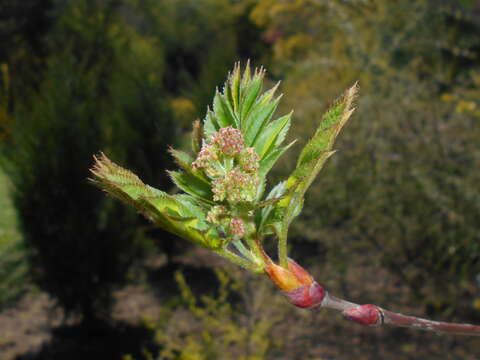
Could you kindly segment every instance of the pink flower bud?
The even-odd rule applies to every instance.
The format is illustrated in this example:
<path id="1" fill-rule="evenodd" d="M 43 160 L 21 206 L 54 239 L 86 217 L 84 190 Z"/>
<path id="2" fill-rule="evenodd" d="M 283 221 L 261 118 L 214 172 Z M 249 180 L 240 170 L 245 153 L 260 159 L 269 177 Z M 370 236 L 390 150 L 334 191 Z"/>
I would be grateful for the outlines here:
<path id="1" fill-rule="evenodd" d="M 241 238 L 244 236 L 245 232 L 245 225 L 242 219 L 238 218 L 233 218 L 230 222 L 230 231 L 236 239 L 237 238 Z"/>
<path id="2" fill-rule="evenodd" d="M 228 209 L 224 206 L 218 205 L 220 206 L 215 206 L 211 208 L 207 215 L 206 220 L 212 223 L 216 224 L 220 224 L 221 220 L 221 218 L 228 216 Z"/>
<path id="3" fill-rule="evenodd" d="M 212 183 L 212 190 L 214 194 L 214 201 L 221 201 L 226 200 L 232 203 L 243 201 L 249 202 L 255 199 L 258 183 L 258 177 L 254 175 L 243 172 L 239 167 L 235 167 L 224 176 L 216 179 Z"/>
<path id="4" fill-rule="evenodd" d="M 211 145 L 206 145 L 204 144 L 196 159 L 192 164 L 192 169 L 196 170 L 200 168 L 208 168 L 211 162 L 213 161 L 217 161 L 218 157 L 215 151 Z"/>
<path id="5" fill-rule="evenodd" d="M 212 135 L 210 142 L 216 146 L 222 153 L 230 156 L 234 156 L 242 151 L 244 147 L 244 143 L 243 136 L 240 130 L 234 128 L 229 126 L 219 130 L 219 131 Z"/>
<path id="6" fill-rule="evenodd" d="M 240 154 L 239 159 L 239 163 L 243 171 L 250 173 L 254 173 L 258 171 L 259 167 L 259 157 L 256 152 L 254 148 L 250 147 L 251 148 L 245 148 Z"/>
<path id="7" fill-rule="evenodd" d="M 370 325 L 372 326 L 379 325 L 383 322 L 382 319 L 383 318 L 381 310 L 376 306 L 372 304 L 363 305 L 347 310 L 343 311 L 343 316 L 348 319 L 363 325 Z"/>

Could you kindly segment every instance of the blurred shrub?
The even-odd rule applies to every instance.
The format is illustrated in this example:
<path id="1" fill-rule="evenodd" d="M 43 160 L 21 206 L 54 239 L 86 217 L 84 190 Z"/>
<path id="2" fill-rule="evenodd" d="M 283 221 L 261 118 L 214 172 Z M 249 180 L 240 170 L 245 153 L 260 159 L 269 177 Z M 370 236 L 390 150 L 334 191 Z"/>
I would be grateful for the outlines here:
<path id="1" fill-rule="evenodd" d="M 18 225 L 18 216 L 12 203 L 11 194 L 11 186 L 6 175 L 0 171 L 0 206 L 1 210 L 0 225 L 0 309 L 11 304 L 22 294 L 29 288 L 29 283 L 30 279 L 29 272 L 29 264 L 26 255 L 25 245 L 19 232 Z"/>
<path id="2" fill-rule="evenodd" d="M 82 0 L 78 1 L 29 1 L 26 7 L 0 5 L 12 18 L 0 18 L 0 37 L 16 36 L 6 43 L 0 56 L 2 63 L 2 82 L 0 88 L 0 126 L 2 165 L 7 171 L 15 186 L 14 198 L 36 283 L 58 300 L 68 313 L 80 313 L 86 318 L 108 314 L 112 299 L 112 289 L 125 282 L 129 266 L 144 253 L 153 249 L 149 238 L 164 238 L 158 247 L 170 254 L 176 249 L 172 236 L 153 229 L 134 214 L 107 199 L 86 183 L 93 154 L 101 150 L 140 174 L 143 181 L 167 190 L 169 181 L 164 169 L 171 166 L 166 147 L 182 142 L 183 134 L 189 130 L 195 117 L 201 116 L 214 91 L 238 56 L 239 48 L 246 49 L 245 43 L 252 38 L 261 43 L 252 30 L 255 26 L 247 19 L 247 7 L 233 0 L 186 1 Z M 35 22 L 43 25 L 33 34 L 28 23 L 37 9 Z M 22 263 L 26 264 L 26 256 L 23 252 Z"/>
<path id="3" fill-rule="evenodd" d="M 273 296 L 271 285 L 259 278 L 242 279 L 244 273 L 233 275 L 237 272 L 223 270 L 216 270 L 218 281 L 218 289 L 215 295 L 205 295 L 200 298 L 194 295 L 185 278 L 179 271 L 176 275 L 176 279 L 181 291 L 180 302 L 172 307 L 163 309 L 164 313 L 162 319 L 156 324 L 149 325 L 156 330 L 156 338 L 159 344 L 163 349 L 159 355 L 159 359 L 193 359 L 197 360 L 206 359 L 242 359 L 246 360 L 261 359 L 266 359 L 268 354 L 273 354 L 285 345 L 284 341 L 285 329 L 281 329 L 277 326 L 285 319 L 288 312 L 288 305 L 281 296 Z"/>
<path id="4" fill-rule="evenodd" d="M 265 25 L 268 32 L 278 34 L 274 43 L 277 72 L 285 74 L 285 107 L 295 109 L 296 120 L 291 133 L 305 141 L 318 122 L 323 109 L 348 85 L 359 79 L 361 89 L 356 117 L 342 135 L 337 147 L 341 152 L 331 160 L 318 183 L 307 199 L 304 213 L 297 225 L 296 240 L 326 244 L 331 251 L 329 259 L 338 263 L 339 270 L 348 268 L 348 258 L 360 254 L 391 271 L 410 287 L 417 300 L 435 311 L 456 309 L 459 314 L 471 308 L 471 301 L 476 291 L 474 279 L 480 271 L 480 252 L 477 225 L 479 220 L 478 176 L 474 170 L 480 162 L 478 97 L 480 89 L 474 70 L 479 68 L 478 53 L 478 23 L 473 14 L 457 2 L 407 1 L 395 2 L 375 1 L 333 1 L 328 3 L 305 0 L 290 2 L 271 0 L 259 0 L 251 15 L 254 20 Z M 297 155 L 292 150 L 284 161 L 284 167 L 292 167 Z"/>
<path id="5" fill-rule="evenodd" d="M 162 98 L 161 84 L 152 82 L 149 77 L 151 72 L 161 78 L 162 67 L 145 61 L 134 44 L 135 38 L 130 36 L 129 29 L 115 13 L 111 3 L 73 2 L 60 19 L 48 43 L 52 55 L 48 57 L 44 72 L 39 75 L 38 87 L 24 88 L 13 94 L 15 104 L 13 110 L 14 130 L 11 136 L 3 145 L 4 164 L 16 188 L 14 201 L 19 213 L 23 234 L 31 257 L 33 274 L 37 284 L 58 300 L 68 313 L 80 313 L 87 319 L 107 314 L 112 301 L 112 289 L 125 281 L 129 265 L 143 252 L 146 245 L 136 214 L 125 211 L 96 191 L 86 182 L 93 153 L 104 150 L 142 170 L 151 169 L 144 177 L 163 179 L 152 172 L 161 173 L 166 165 L 166 148 L 176 131 L 170 120 L 168 105 Z M 161 49 L 153 47 L 149 51 L 157 51 L 154 56 L 161 57 Z"/>
<path id="6" fill-rule="evenodd" d="M 0 237 L 0 310 L 11 304 L 29 289 L 30 281 L 30 267 L 26 255 L 27 252 L 21 239 L 13 239 L 6 237 Z"/>

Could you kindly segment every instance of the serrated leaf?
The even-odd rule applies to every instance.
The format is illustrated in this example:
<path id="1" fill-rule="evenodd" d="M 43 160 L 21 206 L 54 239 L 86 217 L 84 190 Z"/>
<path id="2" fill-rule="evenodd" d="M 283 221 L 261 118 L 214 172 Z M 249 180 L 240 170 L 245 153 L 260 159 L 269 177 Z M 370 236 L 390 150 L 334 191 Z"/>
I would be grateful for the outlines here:
<path id="1" fill-rule="evenodd" d="M 186 193 L 191 195 L 205 202 L 212 203 L 213 195 L 211 189 L 210 184 L 191 174 L 185 172 L 169 171 L 169 174 L 173 182 L 182 190 Z"/>
<path id="2" fill-rule="evenodd" d="M 356 83 L 336 102 L 332 106 L 323 117 L 315 134 L 302 151 L 299 157 L 296 168 L 287 180 L 287 188 L 296 187 L 292 192 L 278 203 L 278 207 L 283 207 L 285 210 L 283 217 L 280 237 L 285 238 L 291 221 L 299 214 L 303 205 L 304 197 L 305 193 L 324 165 L 326 161 L 335 151 L 331 151 L 335 139 L 341 129 L 350 117 L 353 111 L 352 104 L 356 94 L 357 88 Z"/>
<path id="3" fill-rule="evenodd" d="M 245 131 L 247 124 L 245 120 L 248 116 L 252 109 L 252 106 L 255 102 L 262 88 L 263 79 L 264 75 L 264 70 L 260 70 L 255 72 L 253 79 L 249 83 L 245 90 L 245 95 L 242 101 L 240 117 L 242 125 L 242 130 Z"/>
<path id="4" fill-rule="evenodd" d="M 173 197 L 179 201 L 186 207 L 197 217 L 203 221 L 206 219 L 206 215 L 209 209 L 210 209 L 210 205 L 207 205 L 203 202 L 202 202 L 191 196 L 186 194 L 177 194 Z"/>
<path id="5" fill-rule="evenodd" d="M 260 166 L 259 173 L 260 177 L 265 177 L 266 175 L 270 170 L 276 162 L 283 154 L 283 153 L 291 147 L 296 141 L 292 141 L 291 143 L 286 146 L 279 148 L 274 149 L 265 156 L 260 162 Z"/>
<path id="6" fill-rule="evenodd" d="M 215 114 L 209 109 L 207 109 L 207 113 L 205 118 L 204 121 L 204 128 L 203 126 L 205 140 L 206 139 L 210 139 L 212 135 L 220 129 L 220 127 L 215 117 Z"/>
<path id="7" fill-rule="evenodd" d="M 119 166 L 110 160 L 105 154 L 101 153 L 98 157 L 94 157 L 94 165 L 90 171 L 94 177 L 91 181 L 96 185 L 111 195 L 137 208 L 138 210 L 143 211 L 143 209 L 137 200 L 142 196 L 152 195 L 156 189 L 153 188 L 145 184 L 132 172 Z"/>
<path id="8" fill-rule="evenodd" d="M 264 158 L 267 153 L 273 149 L 271 148 L 278 147 L 282 143 L 290 126 L 292 112 L 284 116 L 271 122 L 261 133 L 253 145 L 260 159 Z"/>
<path id="9" fill-rule="evenodd" d="M 217 90 L 214 98 L 213 109 L 218 125 L 222 128 L 235 125 L 233 126 L 237 127 L 238 126 L 236 118 L 232 109 L 225 96 L 223 95 Z"/>
<path id="10" fill-rule="evenodd" d="M 271 102 L 260 105 L 256 105 L 246 120 L 249 125 L 246 125 L 244 134 L 245 144 L 248 146 L 252 146 L 259 134 L 272 118 L 275 111 L 282 96 L 281 95 Z"/>
<path id="11" fill-rule="evenodd" d="M 169 152 L 172 156 L 177 164 L 178 165 L 183 169 L 189 171 L 191 170 L 191 165 L 194 159 L 187 153 L 183 151 L 175 149 L 170 147 L 168 150 Z"/>
<path id="12" fill-rule="evenodd" d="M 272 223 L 273 217 L 273 212 L 275 208 L 274 203 L 278 202 L 276 200 L 275 202 L 264 207 L 256 212 L 256 223 L 260 233 L 264 231 L 265 224 Z M 286 181 L 278 183 L 275 187 L 274 186 L 264 201 L 268 201 L 276 199 L 281 199 L 285 194 L 287 189 L 286 186 Z M 276 219 L 279 221 L 282 219 Z"/>
<path id="13" fill-rule="evenodd" d="M 200 216 L 203 212 L 191 204 L 185 202 L 184 198 L 177 199 L 168 194 L 143 183 L 135 174 L 117 165 L 111 161 L 102 153 L 100 156 L 95 158 L 95 164 L 91 171 L 95 178 L 93 180 L 95 184 L 114 196 L 132 205 L 148 218 L 155 222 L 160 227 L 187 240 L 195 242 L 203 246 L 210 248 L 216 247 L 221 239 L 210 238 L 205 235 L 208 228 L 204 221 L 204 217 Z"/>
<path id="14" fill-rule="evenodd" d="M 243 75 L 241 80 L 241 84 L 240 89 L 244 91 L 241 94 L 242 99 L 244 98 L 245 94 L 245 90 L 250 83 L 252 79 L 251 78 L 250 64 L 250 60 L 247 60 L 247 61 Z"/>
<path id="15" fill-rule="evenodd" d="M 197 217 L 180 202 L 172 196 L 166 194 L 162 195 L 145 197 L 140 200 L 150 215 L 151 220 L 155 222 L 160 227 L 167 231 L 185 239 L 196 243 L 209 249 L 211 245 L 208 240 L 208 239 L 199 232 L 206 228 L 202 223 L 201 219 Z"/>
<path id="16" fill-rule="evenodd" d="M 353 112 L 352 104 L 357 92 L 357 83 L 343 94 L 344 95 L 330 107 L 322 118 L 318 128 L 312 138 L 303 149 L 300 155 L 297 163 L 297 167 L 314 159 L 320 154 L 325 151 L 330 151 L 338 134 L 350 117 Z"/>
<path id="17" fill-rule="evenodd" d="M 188 153 L 178 150 L 172 149 L 174 148 L 169 148 L 169 152 L 174 158 L 176 163 L 187 173 L 193 176 L 206 185 L 204 186 L 210 186 L 208 181 L 203 172 L 194 170 L 191 165 L 194 160 Z"/>
<path id="18" fill-rule="evenodd" d="M 201 150 L 202 142 L 203 127 L 199 120 L 194 120 L 193 125 L 191 137 L 191 143 L 192 151 L 196 154 Z"/>
<path id="19" fill-rule="evenodd" d="M 231 75 L 229 81 L 230 85 L 231 97 L 233 104 L 233 112 L 238 114 L 240 109 L 240 64 L 241 63 L 237 62 Z M 237 124 L 238 129 L 240 124 Z"/>
<path id="20" fill-rule="evenodd" d="M 273 87 L 265 92 L 261 95 L 256 103 L 258 105 L 264 105 L 271 101 L 273 99 L 274 95 L 280 84 L 280 82 L 277 82 Z"/>

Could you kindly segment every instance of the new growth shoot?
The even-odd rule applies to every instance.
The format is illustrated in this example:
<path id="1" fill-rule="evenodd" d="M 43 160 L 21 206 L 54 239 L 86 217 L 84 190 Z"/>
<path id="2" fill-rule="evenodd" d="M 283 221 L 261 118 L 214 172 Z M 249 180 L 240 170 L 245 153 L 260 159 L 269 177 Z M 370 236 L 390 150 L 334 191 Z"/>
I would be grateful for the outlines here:
<path id="1" fill-rule="evenodd" d="M 281 95 L 276 95 L 277 86 L 262 92 L 265 71 L 261 68 L 252 72 L 248 63 L 243 73 L 237 63 L 221 91 L 216 90 L 212 109 L 208 109 L 203 122 L 194 121 L 190 152 L 169 149 L 180 169 L 168 173 L 182 193 L 171 195 L 145 184 L 133 173 L 115 164 L 102 153 L 94 158 L 95 164 L 91 170 L 94 183 L 108 193 L 132 206 L 161 228 L 206 248 L 249 271 L 266 274 L 293 305 L 303 308 L 324 307 L 342 311 L 345 318 L 364 325 L 375 326 L 387 324 L 441 332 L 480 335 L 480 326 L 436 322 L 390 312 L 374 305 L 360 305 L 334 297 L 297 263 L 288 258 L 287 246 L 289 225 L 301 213 L 306 191 L 333 152 L 334 141 L 355 110 L 353 105 L 358 89 L 356 84 L 347 90 L 324 114 L 314 135 L 299 154 L 296 167 L 288 178 L 266 191 L 267 174 L 284 152 L 292 146 L 293 142 L 285 145 L 284 141 L 290 126 L 292 113 L 274 118 Z M 274 262 L 262 247 L 266 236 L 276 239 L 279 263 Z"/>

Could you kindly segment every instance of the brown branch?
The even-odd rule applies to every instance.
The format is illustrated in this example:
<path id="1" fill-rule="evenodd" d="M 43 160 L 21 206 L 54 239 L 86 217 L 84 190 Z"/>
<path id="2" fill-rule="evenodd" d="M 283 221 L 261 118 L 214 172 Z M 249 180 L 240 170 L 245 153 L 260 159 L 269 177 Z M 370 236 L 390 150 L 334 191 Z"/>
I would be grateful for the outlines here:
<path id="1" fill-rule="evenodd" d="M 375 327 L 386 325 L 411 328 L 445 334 L 452 334 L 476 336 L 480 336 L 480 326 L 476 325 L 455 323 L 442 322 L 430 320 L 393 312 L 372 304 L 360 305 L 338 298 L 330 294 L 322 288 L 325 295 L 321 301 L 313 306 L 328 308 L 341 311 L 345 318 L 354 322 L 364 325 Z M 289 301 L 292 294 L 288 292 L 284 292 Z M 318 283 L 316 287 L 322 287 Z"/>
<path id="2" fill-rule="evenodd" d="M 418 329 L 437 333 L 480 336 L 480 326 L 476 325 L 441 322 L 401 314 L 389 311 L 372 304 L 361 305 L 333 296 L 321 285 L 317 283 L 309 273 L 292 259 L 288 259 L 288 267 L 282 267 L 272 262 L 265 267 L 265 272 L 286 297 L 290 303 L 298 307 L 310 309 L 316 307 L 321 307 L 333 309 L 341 312 L 345 318 L 354 322 L 364 325 L 376 327 L 384 325 L 388 325 Z"/>

